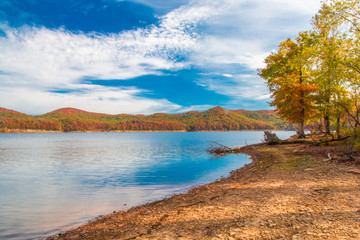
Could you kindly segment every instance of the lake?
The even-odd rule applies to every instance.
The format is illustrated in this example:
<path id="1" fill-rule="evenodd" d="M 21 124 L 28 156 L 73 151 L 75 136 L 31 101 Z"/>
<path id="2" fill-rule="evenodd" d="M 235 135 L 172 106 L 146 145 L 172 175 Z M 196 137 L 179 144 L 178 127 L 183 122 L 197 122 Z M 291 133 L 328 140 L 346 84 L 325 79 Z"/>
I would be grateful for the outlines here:
<path id="1" fill-rule="evenodd" d="M 52 235 L 87 222 L 99 215 L 127 209 L 134 206 L 185 191 L 193 186 L 211 182 L 222 177 L 228 176 L 229 172 L 243 166 L 251 161 L 247 155 L 229 155 L 217 158 L 205 152 L 212 141 L 231 147 L 260 142 L 263 138 L 263 132 L 156 132 L 92 133 L 48 133 L 0 134 L 0 239 L 37 239 Z M 282 139 L 287 138 L 295 132 L 280 131 L 275 133 Z"/>

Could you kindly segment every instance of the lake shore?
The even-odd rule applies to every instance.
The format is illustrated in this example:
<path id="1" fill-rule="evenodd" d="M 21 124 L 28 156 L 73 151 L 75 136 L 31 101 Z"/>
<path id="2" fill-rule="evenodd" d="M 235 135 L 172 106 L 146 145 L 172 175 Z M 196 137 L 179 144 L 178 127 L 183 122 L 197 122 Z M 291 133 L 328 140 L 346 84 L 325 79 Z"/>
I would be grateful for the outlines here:
<path id="1" fill-rule="evenodd" d="M 232 172 L 230 176 L 209 184 L 196 187 L 183 194 L 178 194 L 160 201 L 150 203 L 136 207 L 126 211 L 115 212 L 57 236 L 50 237 L 47 239 L 344 239 L 360 239 L 360 219 L 360 169 L 357 158 L 348 159 L 340 154 L 349 150 L 341 146 L 314 146 L 305 142 L 301 143 L 269 146 L 265 145 L 249 146 L 239 149 L 240 152 L 250 155 L 253 160 L 251 164 Z"/>
<path id="2" fill-rule="evenodd" d="M 270 129 L 250 130 L 201 130 L 197 131 L 177 130 L 124 130 L 104 131 L 69 131 L 69 132 L 50 130 L 46 130 L 26 129 L 8 129 L 6 130 L 0 131 L 0 134 L 5 133 L 108 133 L 117 133 L 128 132 L 132 133 L 141 132 L 141 133 L 146 132 L 150 132 L 148 133 L 155 132 L 249 132 L 268 131 L 291 131 L 293 130 L 275 129 Z"/>

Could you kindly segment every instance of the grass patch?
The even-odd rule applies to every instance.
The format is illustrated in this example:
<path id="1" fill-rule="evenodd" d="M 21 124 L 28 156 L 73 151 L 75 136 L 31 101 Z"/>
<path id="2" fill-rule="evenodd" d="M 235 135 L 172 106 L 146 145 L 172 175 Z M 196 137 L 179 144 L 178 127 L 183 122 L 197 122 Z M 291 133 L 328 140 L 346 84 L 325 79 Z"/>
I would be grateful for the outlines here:
<path id="1" fill-rule="evenodd" d="M 272 147 L 267 146 L 265 147 L 261 147 L 256 151 L 261 152 L 261 157 L 259 161 L 254 166 L 259 170 L 290 170 L 316 168 L 319 166 L 319 163 L 315 160 L 313 156 L 309 155 L 298 155 L 293 152 L 298 149 L 294 146 L 288 147 L 280 146 Z"/>

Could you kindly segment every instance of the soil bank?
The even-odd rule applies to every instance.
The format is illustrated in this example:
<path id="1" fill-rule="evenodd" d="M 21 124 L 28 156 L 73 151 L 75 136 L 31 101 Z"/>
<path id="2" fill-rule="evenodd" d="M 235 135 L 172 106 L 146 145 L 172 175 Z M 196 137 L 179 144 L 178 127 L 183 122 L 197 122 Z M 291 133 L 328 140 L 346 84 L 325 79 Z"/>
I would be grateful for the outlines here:
<path id="1" fill-rule="evenodd" d="M 350 161 L 342 154 L 348 150 L 340 146 L 329 146 L 317 147 L 305 143 L 297 144 L 266 146 L 242 147 L 241 152 L 249 154 L 253 160 L 252 164 L 232 172 L 229 177 L 212 183 L 194 188 L 186 193 L 175 195 L 169 198 L 105 216 L 99 218 L 87 224 L 47 239 L 191 239 L 341 239 L 360 239 L 360 167 L 356 158 Z"/>

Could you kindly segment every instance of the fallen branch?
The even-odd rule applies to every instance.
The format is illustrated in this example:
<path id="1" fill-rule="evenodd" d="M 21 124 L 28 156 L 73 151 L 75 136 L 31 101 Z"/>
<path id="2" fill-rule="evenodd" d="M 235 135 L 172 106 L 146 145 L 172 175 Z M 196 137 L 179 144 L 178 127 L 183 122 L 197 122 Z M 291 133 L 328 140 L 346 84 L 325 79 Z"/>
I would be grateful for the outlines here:
<path id="1" fill-rule="evenodd" d="M 210 145 L 211 146 L 207 149 L 207 153 L 208 152 L 215 155 L 224 155 L 232 152 L 232 148 L 230 148 L 219 143 L 215 142 L 211 142 Z"/>
<path id="2" fill-rule="evenodd" d="M 220 144 L 222 146 L 218 147 L 214 147 L 214 146 L 208 148 L 208 152 L 217 156 L 221 156 L 234 153 L 235 154 L 240 153 L 245 149 L 250 149 L 258 146 L 262 146 L 269 145 L 266 143 L 257 143 L 259 144 L 255 144 L 238 147 L 232 148 L 227 147 Z"/>
<path id="3" fill-rule="evenodd" d="M 317 146 L 318 146 L 322 144 L 328 144 L 328 143 L 340 141 L 345 140 L 349 138 L 350 138 L 350 136 L 346 136 L 346 137 L 335 139 L 320 141 L 316 141 L 313 139 L 314 141 L 314 145 Z"/>

